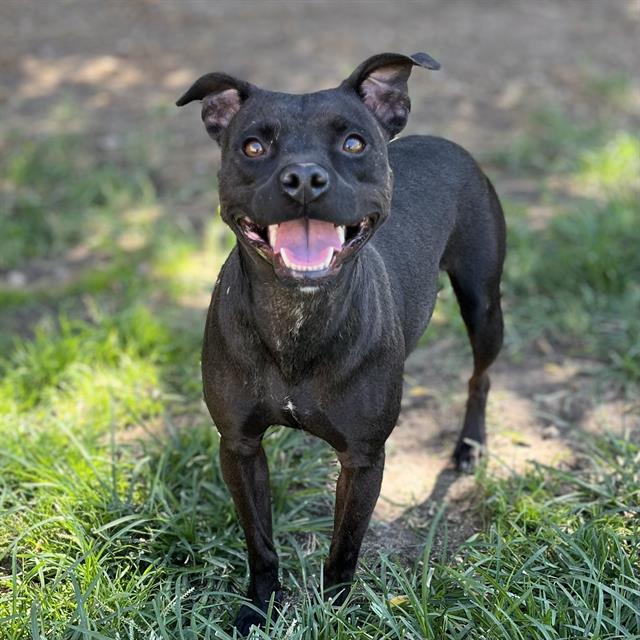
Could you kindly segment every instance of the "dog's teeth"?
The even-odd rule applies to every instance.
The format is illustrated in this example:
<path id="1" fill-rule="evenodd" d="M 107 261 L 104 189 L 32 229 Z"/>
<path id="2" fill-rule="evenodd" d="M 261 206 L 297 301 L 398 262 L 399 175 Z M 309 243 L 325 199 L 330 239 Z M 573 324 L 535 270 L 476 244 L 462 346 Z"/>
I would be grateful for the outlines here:
<path id="1" fill-rule="evenodd" d="M 345 225 L 341 225 L 336 227 L 341 244 L 344 244 L 345 238 Z"/>
<path id="2" fill-rule="evenodd" d="M 268 226 L 268 231 L 269 243 L 272 248 L 275 247 L 277 236 L 277 232 L 278 226 L 277 224 L 273 224 Z"/>
<path id="3" fill-rule="evenodd" d="M 290 261 L 285 248 L 280 249 L 280 255 L 283 261 L 283 262 L 287 268 L 292 269 L 294 268 L 293 263 Z"/>
<path id="4" fill-rule="evenodd" d="M 333 255 L 333 248 L 326 259 L 320 265 L 316 266 L 299 265 L 291 260 L 287 253 L 287 250 L 283 247 L 280 251 L 280 255 L 285 266 L 289 269 L 300 272 L 317 271 L 328 268 L 331 262 Z"/>

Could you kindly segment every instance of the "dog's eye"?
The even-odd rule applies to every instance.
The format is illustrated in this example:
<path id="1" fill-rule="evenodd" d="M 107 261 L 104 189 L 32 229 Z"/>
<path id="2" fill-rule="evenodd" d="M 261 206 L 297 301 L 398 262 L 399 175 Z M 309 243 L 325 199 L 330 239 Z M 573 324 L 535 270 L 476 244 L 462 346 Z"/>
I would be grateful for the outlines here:
<path id="1" fill-rule="evenodd" d="M 349 153 L 358 154 L 363 152 L 366 146 L 365 142 L 360 136 L 356 135 L 349 135 L 345 140 L 343 144 L 343 150 Z"/>
<path id="2" fill-rule="evenodd" d="M 266 152 L 265 148 L 259 140 L 255 138 L 249 138 L 244 142 L 243 149 L 244 154 L 248 157 L 253 158 L 261 156 Z"/>

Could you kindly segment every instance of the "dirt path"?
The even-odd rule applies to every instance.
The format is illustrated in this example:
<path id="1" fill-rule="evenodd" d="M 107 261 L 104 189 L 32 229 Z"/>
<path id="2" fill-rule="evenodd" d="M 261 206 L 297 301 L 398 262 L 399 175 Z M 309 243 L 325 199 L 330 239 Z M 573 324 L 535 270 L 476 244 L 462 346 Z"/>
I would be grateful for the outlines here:
<path id="1" fill-rule="evenodd" d="M 582 431 L 597 432 L 605 427 L 620 432 L 630 424 L 612 390 L 610 402 L 595 402 L 593 392 L 596 363 L 567 358 L 560 354 L 549 356 L 529 354 L 525 363 L 515 364 L 504 355 L 493 367 L 491 392 L 487 415 L 491 465 L 499 473 L 523 470 L 530 461 L 551 464 L 570 461 L 573 456 L 572 443 L 579 439 Z M 443 471 L 451 468 L 450 456 L 461 426 L 466 398 L 466 378 L 470 369 L 470 358 L 461 347 L 442 342 L 412 354 L 407 365 L 405 394 L 400 422 L 389 440 L 385 480 L 377 515 L 386 521 L 398 516 L 406 505 L 420 504 L 428 500 Z M 436 498 L 459 498 L 469 486 L 463 477 L 456 477 L 450 487 L 441 487 Z"/>
<path id="2" fill-rule="evenodd" d="M 634 0 L 519 0 L 508 3 L 486 0 L 480 10 L 470 2 L 439 0 L 423 2 L 288 2 L 120 0 L 103 1 L 6 0 L 0 3 L 1 133 L 27 127 L 36 133 L 57 127 L 54 113 L 70 100 L 87 115 L 75 124 L 95 139 L 117 140 L 125 132 L 144 129 L 153 113 L 163 113 L 170 153 L 162 162 L 169 183 L 177 184 L 195 173 L 217 170 L 217 151 L 203 136 L 196 108 L 180 113 L 172 111 L 173 101 L 195 77 L 210 70 L 226 70 L 268 88 L 298 92 L 335 85 L 367 56 L 382 50 L 427 51 L 443 63 L 443 71 L 412 80 L 413 113 L 407 132 L 430 132 L 451 137 L 477 154 L 505 144 L 534 107 L 549 101 L 583 113 L 598 107 L 585 97 L 591 74 L 621 73 L 631 77 L 639 88 L 640 1 Z M 461 422 L 470 361 L 457 343 L 441 343 L 413 355 L 407 369 L 407 387 L 401 421 L 390 441 L 383 495 L 376 513 L 379 522 L 391 522 L 412 505 L 429 504 L 429 498 L 449 498 L 459 505 L 449 517 L 462 520 L 470 482 L 447 471 L 449 456 Z M 494 465 L 521 468 L 529 458 L 552 464 L 571 455 L 569 423 L 580 429 L 595 429 L 605 420 L 609 428 L 623 428 L 627 419 L 617 402 L 594 404 L 590 396 L 590 363 L 570 360 L 559 354 L 546 354 L 517 366 L 504 357 L 496 364 L 489 410 L 489 432 Z M 503 196 L 518 198 L 517 187 L 497 178 L 497 189 Z"/>
<path id="3" fill-rule="evenodd" d="M 532 104 L 550 101 L 583 111 L 590 108 L 584 94 L 585 83 L 593 73 L 616 73 L 638 78 L 637 61 L 640 44 L 640 3 L 636 0 L 565 0 L 561 3 L 550 0 L 485 1 L 481 11 L 466 1 L 430 0 L 422 2 L 342 2 L 330 0 L 252 2 L 247 0 L 116 0 L 107 3 L 96 0 L 7 0 L 0 4 L 0 63 L 3 73 L 0 104 L 13 123 L 23 122 L 37 129 L 48 125 L 46 117 L 56 105 L 72 98 L 90 114 L 90 129 L 115 134 L 145 121 L 151 111 L 168 107 L 194 78 L 207 71 L 224 70 L 269 88 L 297 92 L 335 85 L 369 54 L 385 50 L 411 51 L 426 50 L 442 62 L 442 70 L 411 82 L 413 113 L 407 132 L 430 131 L 449 136 L 476 152 L 497 145 L 512 134 Z M 190 168 L 206 146 L 194 107 L 192 119 L 177 113 L 166 124 L 180 146 L 173 153 Z M 210 144 L 208 157 L 217 157 Z"/>
<path id="4" fill-rule="evenodd" d="M 478 519 L 476 507 L 477 487 L 473 476 L 458 474 L 453 468 L 450 457 L 461 426 L 466 398 L 466 378 L 470 370 L 470 354 L 461 342 L 445 340 L 413 353 L 407 362 L 403 406 L 399 422 L 388 442 L 382 491 L 374 515 L 374 522 L 365 539 L 364 552 L 375 561 L 380 551 L 402 557 L 412 565 L 423 547 L 427 531 L 441 503 L 446 502 L 444 517 L 446 528 L 439 527 L 433 547 L 438 554 L 445 547 L 448 554 L 484 526 Z M 576 464 L 576 443 L 582 443 L 585 433 L 598 434 L 605 429 L 621 435 L 640 428 L 640 408 L 621 400 L 617 388 L 599 389 L 596 380 L 597 363 L 565 357 L 560 353 L 536 353 L 532 351 L 521 364 L 516 364 L 505 354 L 492 367 L 492 386 L 487 412 L 489 464 L 492 473 L 504 476 L 530 468 L 535 464 L 571 467 Z"/>

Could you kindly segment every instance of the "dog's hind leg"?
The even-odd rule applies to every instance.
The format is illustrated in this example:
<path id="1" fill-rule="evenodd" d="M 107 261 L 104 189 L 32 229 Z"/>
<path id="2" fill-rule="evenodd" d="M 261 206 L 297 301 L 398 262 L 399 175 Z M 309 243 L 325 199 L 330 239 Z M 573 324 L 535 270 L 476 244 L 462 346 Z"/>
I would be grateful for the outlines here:
<path id="1" fill-rule="evenodd" d="M 463 425 L 453 456 L 457 469 L 466 471 L 472 469 L 486 441 L 485 428 L 485 413 L 490 381 L 487 371 L 499 353 L 503 338 L 503 321 L 500 300 L 500 281 L 505 251 L 505 233 L 503 213 L 493 187 L 487 180 L 489 189 L 487 193 L 487 207 L 480 212 L 476 211 L 474 218 L 476 225 L 456 241 L 455 257 L 447 268 L 448 273 L 460 307 L 461 314 L 466 326 L 473 353 L 473 373 L 468 384 L 468 396 Z"/>

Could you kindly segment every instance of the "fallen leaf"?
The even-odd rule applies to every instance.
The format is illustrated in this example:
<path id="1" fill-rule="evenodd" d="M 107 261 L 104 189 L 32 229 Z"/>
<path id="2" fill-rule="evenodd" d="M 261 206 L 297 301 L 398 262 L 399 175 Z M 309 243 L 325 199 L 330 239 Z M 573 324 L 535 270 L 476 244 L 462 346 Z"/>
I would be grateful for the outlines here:
<path id="1" fill-rule="evenodd" d="M 405 595 L 401 595 L 391 598 L 388 602 L 391 607 L 396 607 L 401 606 L 408 603 L 409 602 L 409 598 Z"/>

